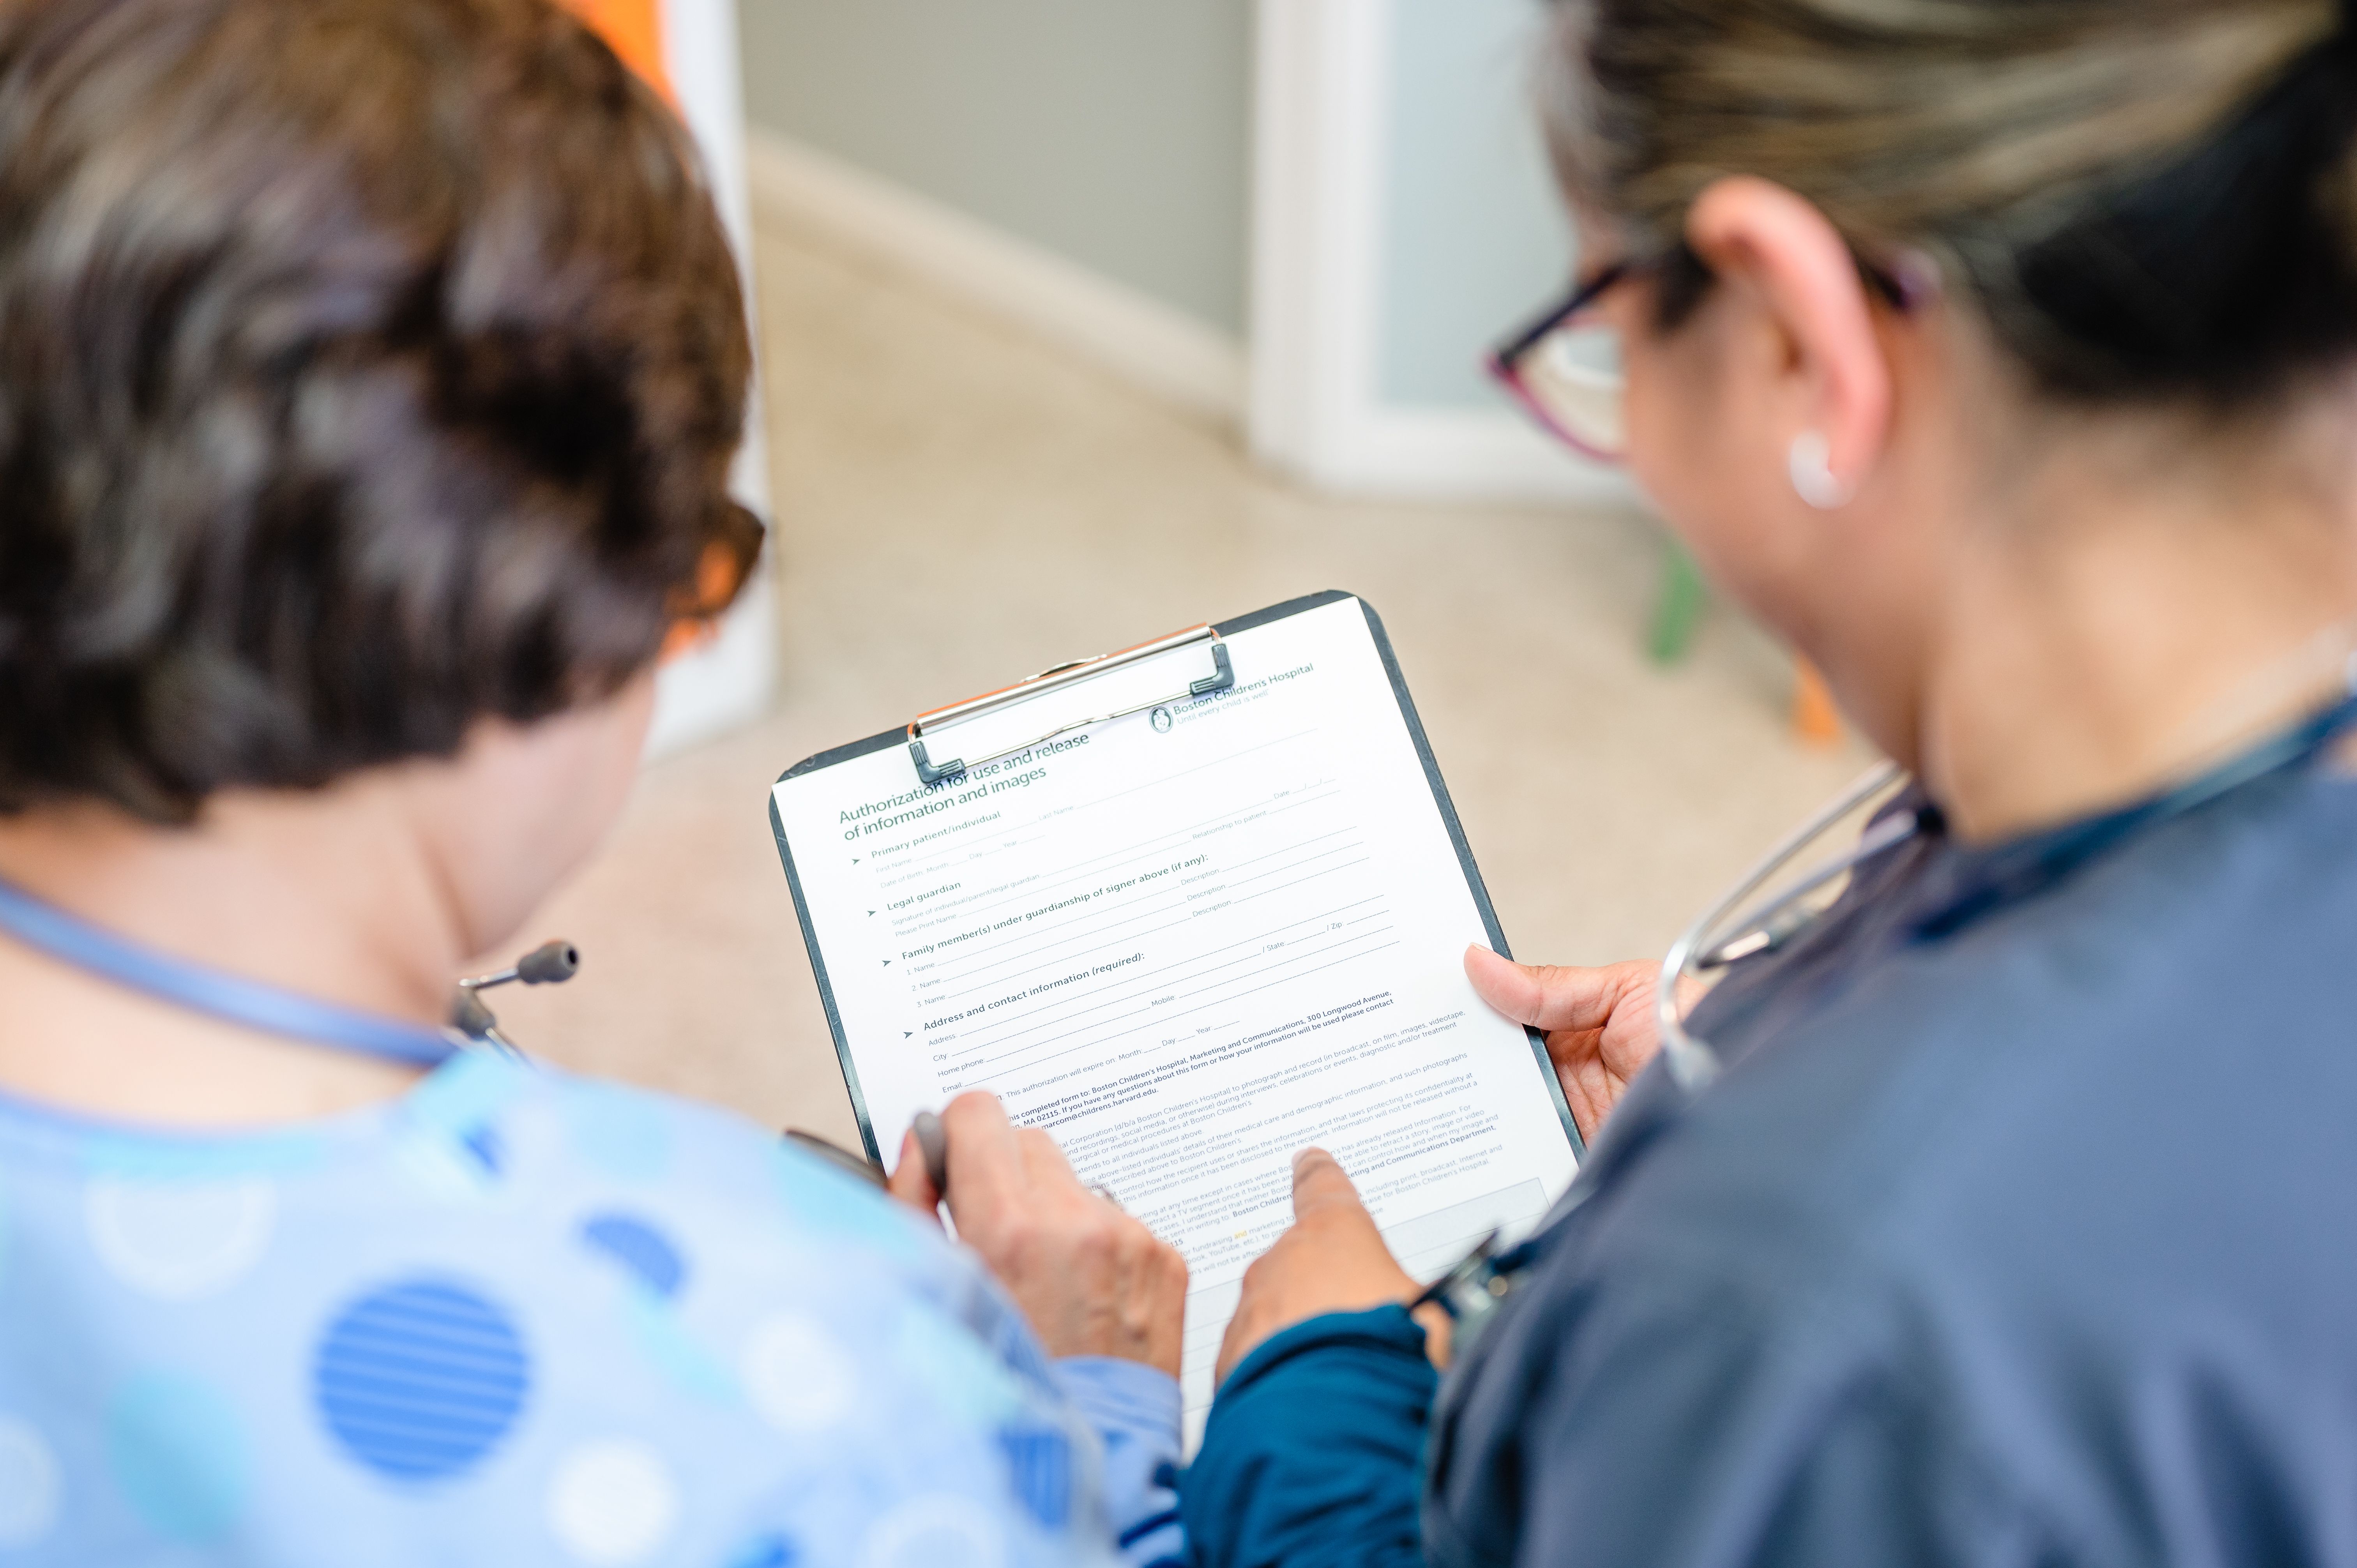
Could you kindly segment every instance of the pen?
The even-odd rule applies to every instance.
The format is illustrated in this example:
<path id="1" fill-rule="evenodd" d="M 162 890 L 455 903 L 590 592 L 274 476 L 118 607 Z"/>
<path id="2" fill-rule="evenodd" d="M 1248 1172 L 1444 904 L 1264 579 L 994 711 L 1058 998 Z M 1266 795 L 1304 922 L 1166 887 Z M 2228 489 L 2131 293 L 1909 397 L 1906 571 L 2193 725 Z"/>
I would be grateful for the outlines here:
<path id="1" fill-rule="evenodd" d="M 914 1116 L 912 1126 L 927 1176 L 938 1198 L 945 1200 L 947 1197 L 948 1177 L 946 1135 L 940 1117 L 931 1111 L 920 1111 Z"/>

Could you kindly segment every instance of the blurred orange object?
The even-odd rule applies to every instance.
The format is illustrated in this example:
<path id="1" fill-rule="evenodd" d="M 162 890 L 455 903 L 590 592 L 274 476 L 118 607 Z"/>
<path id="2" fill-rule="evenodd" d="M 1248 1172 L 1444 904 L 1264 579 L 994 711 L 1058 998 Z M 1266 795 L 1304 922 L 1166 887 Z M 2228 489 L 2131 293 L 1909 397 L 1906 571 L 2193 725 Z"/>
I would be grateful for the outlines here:
<path id="1" fill-rule="evenodd" d="M 1791 725 L 1797 738 L 1810 746 L 1831 746 L 1841 738 L 1842 727 L 1838 711 L 1821 674 L 1805 660 L 1796 658 Z"/>
<path id="2" fill-rule="evenodd" d="M 661 0 L 559 0 L 597 33 L 625 63 L 668 99 L 676 102 L 667 73 L 662 41 Z"/>

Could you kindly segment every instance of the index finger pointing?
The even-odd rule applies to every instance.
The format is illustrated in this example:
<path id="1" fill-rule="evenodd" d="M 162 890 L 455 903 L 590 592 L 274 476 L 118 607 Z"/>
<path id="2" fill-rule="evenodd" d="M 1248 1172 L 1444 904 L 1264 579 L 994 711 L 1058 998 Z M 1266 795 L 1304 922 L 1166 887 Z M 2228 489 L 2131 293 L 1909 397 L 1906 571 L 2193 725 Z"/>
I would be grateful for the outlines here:
<path id="1" fill-rule="evenodd" d="M 1338 1161 L 1329 1152 L 1314 1147 L 1301 1150 L 1294 1159 L 1294 1208 L 1297 1221 L 1319 1209 L 1339 1205 L 1360 1206 L 1361 1200 L 1351 1181 Z"/>
<path id="2" fill-rule="evenodd" d="M 959 1096 L 945 1108 L 941 1117 L 947 1145 L 952 1215 L 971 1215 L 1011 1201 L 1023 1184 L 1023 1158 L 1014 1129 L 996 1096 L 975 1090 Z"/>

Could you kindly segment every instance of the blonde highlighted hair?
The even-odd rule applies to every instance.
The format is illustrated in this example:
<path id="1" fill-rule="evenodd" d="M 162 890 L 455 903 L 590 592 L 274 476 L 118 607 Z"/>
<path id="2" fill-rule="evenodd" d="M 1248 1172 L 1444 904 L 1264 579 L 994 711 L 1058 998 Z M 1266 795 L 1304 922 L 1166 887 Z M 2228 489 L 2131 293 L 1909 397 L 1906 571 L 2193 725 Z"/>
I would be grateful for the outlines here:
<path id="1" fill-rule="evenodd" d="M 1559 0 L 1544 97 L 1556 166 L 1574 199 L 1620 219 L 1638 251 L 1675 252 L 1691 203 L 1713 179 L 1739 173 L 1765 177 L 1808 198 L 1866 253 L 1904 246 L 1926 248 L 1975 297 L 1997 337 L 2051 393 L 2101 401 L 2192 398 L 2226 404 L 2259 398 L 2357 354 L 2357 28 L 2331 0 Z M 1673 317 L 1708 280 L 1689 259 L 1687 287 L 1665 295 Z"/>

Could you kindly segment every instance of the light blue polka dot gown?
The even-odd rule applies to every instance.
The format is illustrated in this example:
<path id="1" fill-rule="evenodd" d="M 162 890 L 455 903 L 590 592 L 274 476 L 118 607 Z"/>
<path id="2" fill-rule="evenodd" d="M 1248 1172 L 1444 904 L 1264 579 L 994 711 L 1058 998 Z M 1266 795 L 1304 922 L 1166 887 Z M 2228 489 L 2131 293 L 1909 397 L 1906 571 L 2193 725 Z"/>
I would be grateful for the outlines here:
<path id="1" fill-rule="evenodd" d="M 222 1136 L 130 1133 L 0 1099 L 0 1564 L 683 1565 L 704 1568 L 984 1568 L 1162 1562 L 1182 1550 L 1167 1481 L 1178 1450 L 1178 1391 L 1165 1375 L 1127 1362 L 1047 1359 L 1015 1309 L 970 1258 L 868 1187 L 724 1113 L 486 1056 L 465 1055 L 390 1105 L 297 1129 Z"/>

